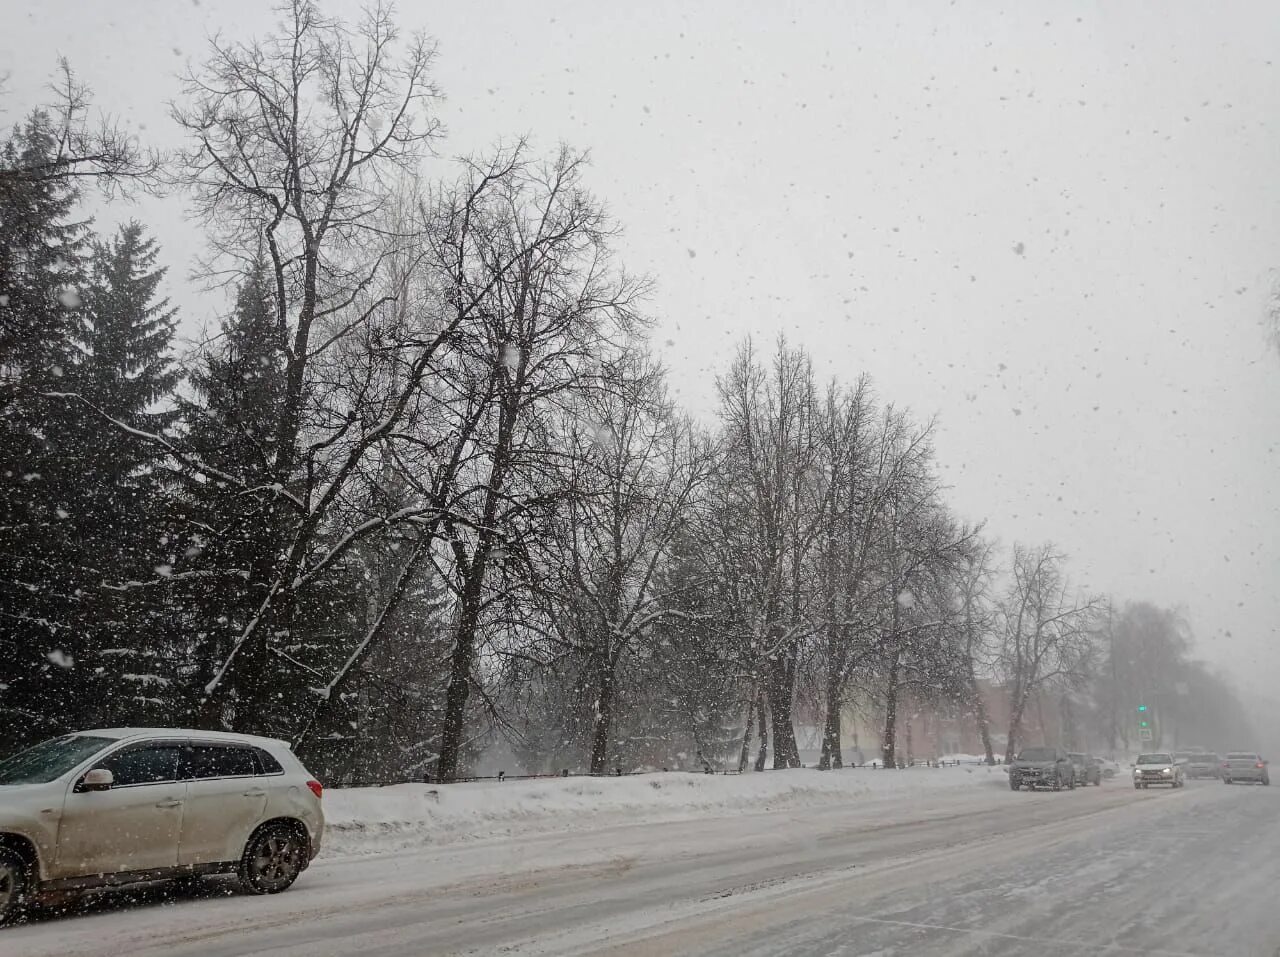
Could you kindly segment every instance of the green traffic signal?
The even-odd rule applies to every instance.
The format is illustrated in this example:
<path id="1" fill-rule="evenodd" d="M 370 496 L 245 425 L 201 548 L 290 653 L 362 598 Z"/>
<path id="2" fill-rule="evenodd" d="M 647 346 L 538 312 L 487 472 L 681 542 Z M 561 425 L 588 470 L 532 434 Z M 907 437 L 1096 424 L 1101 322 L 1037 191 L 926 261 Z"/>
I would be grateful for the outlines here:
<path id="1" fill-rule="evenodd" d="M 1149 727 L 1149 721 L 1143 720 L 1138 723 L 1141 728 L 1145 728 Z"/>
<path id="2" fill-rule="evenodd" d="M 1146 704 L 1141 704 L 1137 706 L 1137 712 L 1145 712 L 1148 710 Z"/>

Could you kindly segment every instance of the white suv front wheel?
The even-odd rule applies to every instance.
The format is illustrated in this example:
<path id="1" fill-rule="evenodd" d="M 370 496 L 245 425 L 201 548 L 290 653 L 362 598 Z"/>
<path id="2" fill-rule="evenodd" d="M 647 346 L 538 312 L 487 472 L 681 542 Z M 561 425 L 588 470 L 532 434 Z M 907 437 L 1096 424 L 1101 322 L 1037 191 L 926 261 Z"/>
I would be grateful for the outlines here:
<path id="1" fill-rule="evenodd" d="M 265 824 L 256 831 L 247 844 L 238 869 L 238 878 L 243 889 L 252 894 L 272 894 L 284 891 L 294 883 L 306 865 L 308 849 L 298 827 L 282 821 Z"/>
<path id="2" fill-rule="evenodd" d="M 8 923 L 19 913 L 25 904 L 29 888 L 29 871 L 26 863 L 19 854 L 9 848 L 0 848 L 0 924 Z"/>

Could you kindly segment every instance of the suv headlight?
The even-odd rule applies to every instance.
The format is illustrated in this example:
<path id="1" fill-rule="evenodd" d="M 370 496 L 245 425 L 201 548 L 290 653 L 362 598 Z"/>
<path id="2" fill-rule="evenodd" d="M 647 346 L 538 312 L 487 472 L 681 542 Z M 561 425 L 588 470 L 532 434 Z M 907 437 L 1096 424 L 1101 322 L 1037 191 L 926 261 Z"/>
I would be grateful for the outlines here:
<path id="1" fill-rule="evenodd" d="M 1169 775 L 1173 773 L 1173 768 L 1164 768 L 1161 772 L 1162 774 Z"/>

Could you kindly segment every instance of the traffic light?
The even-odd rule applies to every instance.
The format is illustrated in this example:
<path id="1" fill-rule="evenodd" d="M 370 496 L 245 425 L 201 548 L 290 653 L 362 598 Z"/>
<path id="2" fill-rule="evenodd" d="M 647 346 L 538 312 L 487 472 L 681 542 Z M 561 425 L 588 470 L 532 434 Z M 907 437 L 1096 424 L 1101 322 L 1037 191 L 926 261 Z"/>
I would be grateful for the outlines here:
<path id="1" fill-rule="evenodd" d="M 1144 719 L 1139 721 L 1139 728 L 1146 728 L 1150 726 L 1148 721 Z"/>
<path id="2" fill-rule="evenodd" d="M 1137 706 L 1137 710 L 1139 713 L 1143 713 L 1147 712 L 1148 708 L 1145 704 L 1141 704 Z"/>

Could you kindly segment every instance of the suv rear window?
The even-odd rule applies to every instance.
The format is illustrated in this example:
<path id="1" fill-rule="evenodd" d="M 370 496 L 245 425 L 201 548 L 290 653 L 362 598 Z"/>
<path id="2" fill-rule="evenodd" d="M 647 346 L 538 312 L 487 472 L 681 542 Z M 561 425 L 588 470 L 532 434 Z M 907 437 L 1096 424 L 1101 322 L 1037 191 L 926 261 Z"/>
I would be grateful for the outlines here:
<path id="1" fill-rule="evenodd" d="M 1227 755 L 1227 760 L 1244 760 L 1255 761 L 1257 757 L 1256 753 L 1234 752 Z"/>
<path id="2" fill-rule="evenodd" d="M 196 743 L 185 749 L 183 777 L 190 780 L 256 776 L 259 772 L 255 749 L 232 745 Z"/>
<path id="3" fill-rule="evenodd" d="M 280 774 L 284 773 L 284 769 L 280 763 L 275 757 L 265 750 L 260 748 L 254 748 L 260 767 L 260 773 L 264 775 Z"/>

